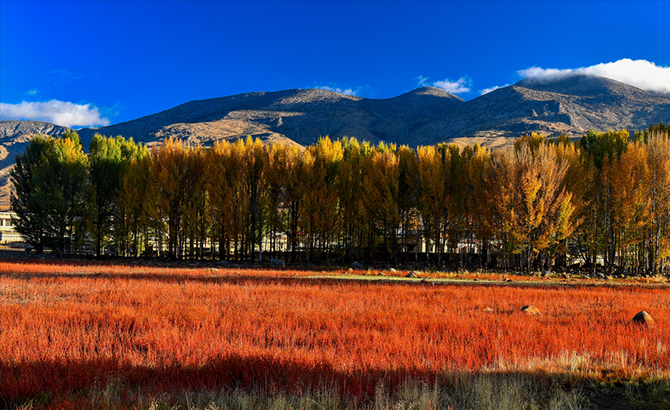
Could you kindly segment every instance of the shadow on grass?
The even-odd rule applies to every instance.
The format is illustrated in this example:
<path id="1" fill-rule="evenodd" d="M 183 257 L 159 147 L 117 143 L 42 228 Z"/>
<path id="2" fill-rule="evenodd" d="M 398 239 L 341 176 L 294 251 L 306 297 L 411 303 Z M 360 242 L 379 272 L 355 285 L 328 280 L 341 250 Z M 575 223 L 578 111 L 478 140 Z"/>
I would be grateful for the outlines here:
<path id="1" fill-rule="evenodd" d="M 308 366 L 267 357 L 249 357 L 229 356 L 211 360 L 199 366 L 168 364 L 158 368 L 133 365 L 120 359 L 103 359 L 72 361 L 46 361 L 30 363 L 0 364 L 0 407 L 15 408 L 25 403 L 36 402 L 37 407 L 53 408 L 62 398 L 74 398 L 86 402 L 92 395 L 97 401 L 113 387 L 117 404 L 132 404 L 140 397 L 159 397 L 172 394 L 171 400 L 179 400 L 179 392 L 227 392 L 234 395 L 247 394 L 266 399 L 282 394 L 291 397 L 318 397 L 325 392 L 343 407 L 376 407 L 380 400 L 380 390 L 386 402 L 408 387 L 428 392 L 431 402 L 439 408 L 469 403 L 482 397 L 494 400 L 536 401 L 538 408 L 548 408 L 562 395 L 570 396 L 586 403 L 588 407 L 619 409 L 651 408 L 670 409 L 668 394 L 669 382 L 650 384 L 605 384 L 601 381 L 565 374 L 510 372 L 457 372 L 431 373 L 412 368 L 403 368 L 391 371 L 376 369 L 369 369 L 356 372 L 342 372 L 328 365 Z M 637 390 L 631 394 L 631 385 Z"/>
<path id="2" fill-rule="evenodd" d="M 294 395 L 327 391 L 348 402 L 367 402 L 373 398 L 381 385 L 391 392 L 409 381 L 433 385 L 438 381 L 444 384 L 453 383 L 454 378 L 467 377 L 468 373 L 451 373 L 447 376 L 412 368 L 404 368 L 391 371 L 376 369 L 369 369 L 356 372 L 341 372 L 329 365 L 305 366 L 298 363 L 283 361 L 268 357 L 248 357 L 230 356 L 211 360 L 199 366 L 188 366 L 177 364 L 167 364 L 159 368 L 132 365 L 122 359 L 103 359 L 68 361 L 46 361 L 12 364 L 0 363 L 0 403 L 10 408 L 31 399 L 79 392 L 83 394 L 94 389 L 104 388 L 109 382 L 122 383 L 127 392 L 140 391 L 155 393 L 178 391 L 205 391 L 238 390 L 270 395 L 279 392 Z M 517 379 L 541 379 L 541 384 L 548 386 L 553 382 L 555 376 L 524 373 L 500 373 L 499 377 Z"/>
<path id="3" fill-rule="evenodd" d="M 75 278 L 95 280 L 116 280 L 149 281 L 170 284 L 181 284 L 189 282 L 212 284 L 251 285 L 257 284 L 302 285 L 316 285 L 335 286 L 345 284 L 351 286 L 388 285 L 422 287 L 429 289 L 444 286 L 473 287 L 507 287 L 557 289 L 576 289 L 600 287 L 618 288 L 620 285 L 596 284 L 574 284 L 552 283 L 518 282 L 510 283 L 491 281 L 473 281 L 432 279 L 423 283 L 420 279 L 408 279 L 401 277 L 378 276 L 342 277 L 323 275 L 301 275 L 281 276 L 271 272 L 250 275 L 244 274 L 244 270 L 223 269 L 216 271 L 208 272 L 204 270 L 200 273 L 188 274 L 170 273 L 169 269 L 159 273 L 148 272 L 144 273 L 58 273 L 40 272 L 36 273 L 14 272 L 3 272 L 0 277 L 25 280 L 50 278 L 59 279 Z M 647 285 L 639 287 L 646 289 L 663 288 L 666 286 L 653 286 Z"/>

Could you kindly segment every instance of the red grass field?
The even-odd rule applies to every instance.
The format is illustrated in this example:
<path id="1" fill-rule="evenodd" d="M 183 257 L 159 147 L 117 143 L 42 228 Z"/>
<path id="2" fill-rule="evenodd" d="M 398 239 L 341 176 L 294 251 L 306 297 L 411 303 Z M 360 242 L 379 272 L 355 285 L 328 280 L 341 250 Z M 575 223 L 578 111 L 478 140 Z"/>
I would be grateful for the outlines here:
<path id="1" fill-rule="evenodd" d="M 0 408 L 41 399 L 46 407 L 59 408 L 112 380 L 122 380 L 127 394 L 234 389 L 295 393 L 328 389 L 341 396 L 364 402 L 382 379 L 392 389 L 408 380 L 432 382 L 444 372 L 530 372 L 540 374 L 573 374 L 603 379 L 666 378 L 670 375 L 670 321 L 670 289 L 665 285 L 610 286 L 606 285 L 496 283 L 488 282 L 427 285 L 416 282 L 349 281 L 336 278 L 342 271 L 332 271 L 333 278 L 308 278 L 313 272 L 285 270 L 258 270 L 121 266 L 93 263 L 0 262 Z M 642 309 L 648 311 L 657 323 L 651 328 L 629 323 L 632 317 Z M 519 310 L 528 303 L 540 308 L 541 316 L 527 316 Z"/>

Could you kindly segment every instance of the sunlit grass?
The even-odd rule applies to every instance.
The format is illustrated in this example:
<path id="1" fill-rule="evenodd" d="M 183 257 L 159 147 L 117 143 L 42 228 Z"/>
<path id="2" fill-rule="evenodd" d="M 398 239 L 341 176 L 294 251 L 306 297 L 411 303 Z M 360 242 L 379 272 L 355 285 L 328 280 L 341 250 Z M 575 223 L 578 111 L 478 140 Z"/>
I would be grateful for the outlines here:
<path id="1" fill-rule="evenodd" d="M 667 380 L 670 373 L 668 318 L 670 295 L 666 286 L 599 286 L 542 282 L 547 285 L 502 282 L 503 276 L 481 277 L 480 282 L 467 281 L 467 275 L 432 286 L 414 278 L 404 278 L 405 272 L 384 272 L 392 278 L 370 274 L 368 280 L 346 280 L 362 276 L 344 269 L 312 272 L 306 270 L 147 266 L 127 264 L 22 262 L 0 264 L 0 394 L 5 403 L 32 403 L 37 407 L 64 400 L 81 401 L 85 397 L 117 403 L 110 408 L 143 400 L 143 408 L 179 404 L 196 408 L 238 408 L 237 400 L 260 400 L 257 408 L 285 403 L 287 408 L 304 408 L 308 397 L 316 403 L 339 403 L 334 407 L 425 408 L 435 405 L 459 408 L 487 408 L 466 404 L 491 400 L 500 403 L 518 397 L 531 408 L 550 408 L 539 396 L 571 401 L 583 398 L 577 390 L 555 387 L 563 383 L 579 385 L 581 380 Z M 631 318 L 642 309 L 650 313 L 657 323 L 652 329 L 629 323 Z M 526 316 L 519 308 L 531 303 L 543 313 L 538 316 Z M 531 396 L 518 394 L 532 384 Z M 405 407 L 409 401 L 425 404 Z"/>

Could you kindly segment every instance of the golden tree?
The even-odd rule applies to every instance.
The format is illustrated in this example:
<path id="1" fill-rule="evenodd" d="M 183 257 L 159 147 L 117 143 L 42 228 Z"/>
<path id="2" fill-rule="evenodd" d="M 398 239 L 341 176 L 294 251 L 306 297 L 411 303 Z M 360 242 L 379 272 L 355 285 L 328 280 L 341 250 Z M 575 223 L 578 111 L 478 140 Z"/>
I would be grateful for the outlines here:
<path id="1" fill-rule="evenodd" d="M 648 270 L 654 273 L 658 272 L 667 273 L 670 269 L 670 139 L 667 129 L 670 127 L 666 126 L 664 131 L 654 131 L 649 134 L 647 140 L 647 164 L 649 175 L 649 190 L 650 222 L 649 229 Z"/>
<path id="2" fill-rule="evenodd" d="M 364 175 L 364 184 L 369 190 L 366 206 L 374 214 L 374 218 L 384 240 L 384 244 L 391 257 L 391 263 L 397 263 L 398 242 L 401 225 L 403 220 L 400 209 L 401 193 L 400 188 L 401 182 L 399 158 L 396 154 L 398 148 L 394 144 L 388 145 L 381 142 L 372 153 L 370 171 Z"/>
<path id="3" fill-rule="evenodd" d="M 451 168 L 450 163 L 451 155 L 449 151 L 438 152 L 437 146 L 425 146 L 417 148 L 418 159 L 417 163 L 418 177 L 418 210 L 422 220 L 424 238 L 427 242 L 426 251 L 430 252 L 432 250 L 437 253 L 438 263 L 440 265 L 444 246 L 444 237 L 443 233 L 446 228 L 447 218 L 447 211 L 449 204 L 449 197 L 446 188 L 446 182 L 450 177 Z"/>
<path id="4" fill-rule="evenodd" d="M 558 242 L 570 236 L 576 227 L 572 194 L 564 187 L 563 180 L 569 164 L 557 161 L 555 148 L 546 144 L 541 144 L 536 147 L 528 143 L 522 143 L 513 150 L 506 150 L 493 155 L 490 169 L 485 178 L 489 196 L 487 217 L 489 225 L 497 228 L 506 251 L 522 256 L 522 265 L 529 272 L 535 264 L 536 259 Z M 544 257 L 540 264 L 548 263 L 548 259 Z"/>
<path id="5" fill-rule="evenodd" d="M 153 147 L 150 153 L 151 157 L 151 174 L 156 202 L 155 221 L 159 238 L 159 248 L 163 248 L 160 243 L 164 230 L 164 223 L 167 223 L 167 237 L 168 243 L 167 252 L 169 256 L 178 258 L 182 257 L 183 243 L 182 229 L 183 207 L 186 201 L 186 187 L 188 183 L 188 153 L 181 140 L 173 138 L 167 138 L 162 145 Z"/>
<path id="6" fill-rule="evenodd" d="M 315 261 L 318 253 L 328 259 L 331 249 L 331 245 L 336 237 L 338 200 L 337 190 L 339 171 L 343 156 L 342 144 L 338 141 L 333 143 L 327 136 L 319 140 L 316 144 L 308 147 L 303 155 L 304 177 L 303 181 L 307 189 L 303 189 L 300 208 L 301 224 L 305 237 L 308 261 Z"/>

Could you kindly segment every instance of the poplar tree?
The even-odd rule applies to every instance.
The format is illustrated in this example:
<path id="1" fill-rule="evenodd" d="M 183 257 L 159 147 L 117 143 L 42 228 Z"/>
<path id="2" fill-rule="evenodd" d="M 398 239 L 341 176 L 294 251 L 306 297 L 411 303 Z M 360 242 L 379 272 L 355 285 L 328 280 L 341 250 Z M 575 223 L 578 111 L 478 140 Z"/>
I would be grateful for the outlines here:
<path id="1" fill-rule="evenodd" d="M 61 138 L 51 139 L 37 137 L 35 142 L 30 144 L 25 154 L 17 157 L 18 168 L 12 171 L 11 177 L 17 189 L 11 200 L 12 206 L 18 217 L 17 230 L 31 243 L 37 246 L 37 251 L 41 253 L 46 245 L 61 256 L 71 252 L 73 242 L 81 243 L 84 234 L 85 188 L 88 160 L 83 152 L 78 133 L 68 130 Z"/>
<path id="2" fill-rule="evenodd" d="M 302 229 L 305 234 L 309 262 L 314 262 L 320 257 L 328 258 L 330 250 L 330 245 L 335 236 L 337 225 L 338 197 L 336 188 L 338 184 L 339 168 L 343 158 L 342 144 L 338 141 L 334 143 L 327 137 L 323 137 L 316 144 L 308 147 L 303 156 L 305 188 L 301 200 L 300 212 Z"/>
<path id="3" fill-rule="evenodd" d="M 88 227 L 93 243 L 93 248 L 98 258 L 103 252 L 105 246 L 111 238 L 114 223 L 118 208 L 117 201 L 121 175 L 123 168 L 121 146 L 122 136 L 118 139 L 104 137 L 99 134 L 95 134 L 90 144 L 88 177 L 89 185 L 89 202 L 90 206 L 88 222 Z"/>
<path id="4" fill-rule="evenodd" d="M 424 240 L 426 241 L 426 252 L 437 252 L 438 264 L 440 266 L 444 246 L 443 241 L 443 232 L 446 228 L 450 198 L 446 189 L 446 182 L 451 176 L 451 155 L 450 151 L 438 151 L 437 146 L 418 147 L 418 162 L 417 166 L 418 174 L 417 194 L 418 198 L 418 209 L 422 222 Z"/>
<path id="5" fill-rule="evenodd" d="M 48 150 L 52 149 L 54 142 L 52 138 L 36 135 L 28 144 L 24 153 L 16 156 L 15 165 L 10 172 L 10 179 L 14 187 L 10 200 L 12 209 L 18 216 L 13 222 L 16 230 L 40 255 L 44 251 L 47 219 L 47 211 L 45 203 L 41 201 L 41 188 L 36 186 L 35 175 L 39 168 L 44 166 L 43 157 Z"/>
<path id="6" fill-rule="evenodd" d="M 183 212 L 182 208 L 186 200 L 187 164 L 188 154 L 182 142 L 173 138 L 166 140 L 162 146 L 154 147 L 151 151 L 151 174 L 156 202 L 155 222 L 158 228 L 159 248 L 163 248 L 160 239 L 164 230 L 163 224 L 167 222 L 168 255 L 177 258 L 181 258 L 183 247 L 182 224 Z"/>
<path id="7" fill-rule="evenodd" d="M 149 251 L 151 244 L 149 243 L 150 237 L 156 235 L 150 235 L 151 217 L 155 208 L 155 196 L 151 195 L 152 188 L 151 173 L 151 159 L 145 147 L 140 145 L 134 158 L 130 160 L 121 177 L 119 199 L 119 229 L 117 233 L 120 255 L 129 255 L 140 256 L 144 252 Z"/>

